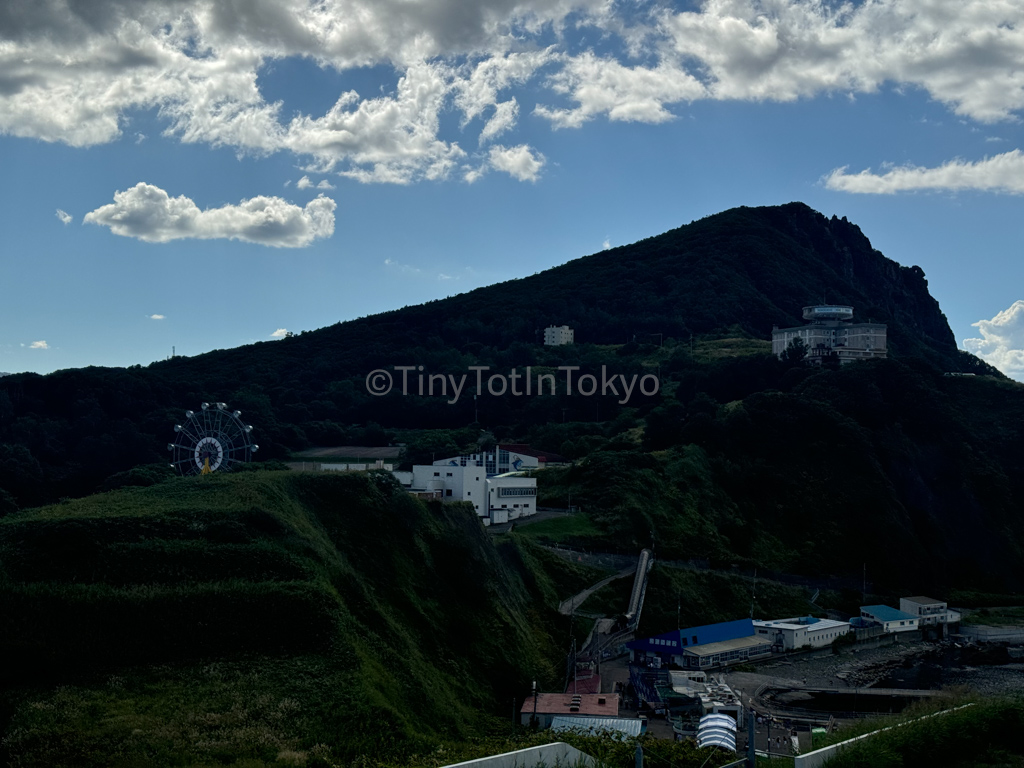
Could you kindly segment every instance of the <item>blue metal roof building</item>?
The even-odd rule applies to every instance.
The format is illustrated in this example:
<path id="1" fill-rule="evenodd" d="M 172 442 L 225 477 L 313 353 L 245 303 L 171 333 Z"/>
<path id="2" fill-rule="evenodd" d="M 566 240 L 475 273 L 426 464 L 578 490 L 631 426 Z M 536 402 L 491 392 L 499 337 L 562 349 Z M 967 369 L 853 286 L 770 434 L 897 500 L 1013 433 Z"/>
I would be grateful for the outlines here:
<path id="1" fill-rule="evenodd" d="M 685 648 L 730 640 L 754 635 L 754 628 L 752 619 L 743 619 L 733 621 L 687 628 L 673 631 L 645 639 L 632 641 L 626 644 L 631 651 L 640 651 L 647 654 L 672 655 L 680 655 Z"/>

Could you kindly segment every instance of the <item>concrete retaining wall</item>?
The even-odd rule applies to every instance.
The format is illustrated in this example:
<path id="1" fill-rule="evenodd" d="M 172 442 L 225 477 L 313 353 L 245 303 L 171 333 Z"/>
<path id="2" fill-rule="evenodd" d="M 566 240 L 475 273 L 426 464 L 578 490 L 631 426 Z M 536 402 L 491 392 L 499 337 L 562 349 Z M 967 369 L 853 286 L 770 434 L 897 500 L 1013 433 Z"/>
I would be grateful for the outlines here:
<path id="1" fill-rule="evenodd" d="M 968 637 L 977 642 L 1024 643 L 1024 627 L 1018 626 L 965 625 L 961 627 L 960 634 Z"/>
<path id="2" fill-rule="evenodd" d="M 535 768 L 542 765 L 548 768 L 591 768 L 596 765 L 596 759 L 562 742 L 544 745 L 449 765 L 443 768 Z"/>
<path id="3" fill-rule="evenodd" d="M 879 733 L 909 724 L 910 723 L 902 723 L 895 726 L 878 730 L 801 755 L 797 755 L 794 760 L 794 768 L 818 768 L 823 765 L 840 751 L 846 747 L 858 741 L 869 738 Z M 967 704 L 953 709 L 931 714 L 910 722 L 917 722 L 924 719 L 947 714 L 973 705 Z"/>

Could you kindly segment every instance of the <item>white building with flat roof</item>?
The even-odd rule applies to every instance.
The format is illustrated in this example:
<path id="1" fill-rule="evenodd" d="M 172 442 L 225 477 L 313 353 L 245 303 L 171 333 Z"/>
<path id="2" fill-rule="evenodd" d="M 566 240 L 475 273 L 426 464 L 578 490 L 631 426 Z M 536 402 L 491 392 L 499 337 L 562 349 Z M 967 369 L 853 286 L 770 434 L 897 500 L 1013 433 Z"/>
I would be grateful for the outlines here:
<path id="1" fill-rule="evenodd" d="M 959 622 L 961 617 L 958 611 L 950 610 L 946 602 L 923 596 L 913 596 L 900 599 L 900 610 L 904 612 L 918 617 L 920 626 L 955 623 Z"/>
<path id="2" fill-rule="evenodd" d="M 827 646 L 850 631 L 850 622 L 837 621 L 806 616 L 766 621 L 757 619 L 753 622 L 756 635 L 770 639 L 774 648 L 787 651 L 799 649 L 809 646 L 815 648 Z"/>
<path id="3" fill-rule="evenodd" d="M 574 344 L 574 332 L 571 327 L 563 325 L 564 326 L 550 326 L 545 329 L 544 334 L 544 345 L 551 346 L 570 345 Z"/>
<path id="4" fill-rule="evenodd" d="M 835 356 L 841 364 L 863 359 L 882 358 L 888 357 L 886 341 L 887 325 L 880 323 L 853 323 L 853 307 L 841 305 L 820 305 L 803 307 L 803 318 L 808 321 L 807 325 L 788 328 L 774 328 L 772 332 L 772 352 L 780 358 L 793 341 L 799 338 L 807 347 L 807 361 L 818 365 L 826 357 Z"/>
<path id="5" fill-rule="evenodd" d="M 474 463 L 466 466 L 454 465 L 414 465 L 411 473 L 397 471 L 394 476 L 412 492 L 439 498 L 445 501 L 462 501 L 472 504 L 474 509 L 485 525 L 507 523 L 519 518 L 536 514 L 536 479 L 513 473 L 497 475 L 488 475 L 484 466 L 478 466 Z"/>

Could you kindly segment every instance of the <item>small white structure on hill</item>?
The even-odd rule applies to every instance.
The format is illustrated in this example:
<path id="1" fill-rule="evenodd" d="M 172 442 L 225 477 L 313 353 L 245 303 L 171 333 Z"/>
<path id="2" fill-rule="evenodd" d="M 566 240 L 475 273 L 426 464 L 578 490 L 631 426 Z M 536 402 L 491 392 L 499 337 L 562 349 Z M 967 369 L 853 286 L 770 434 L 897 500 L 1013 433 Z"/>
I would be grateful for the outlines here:
<path id="1" fill-rule="evenodd" d="M 574 332 L 571 327 L 563 325 L 564 326 L 550 326 L 545 329 L 544 334 L 544 345 L 551 346 L 570 345 L 574 344 Z"/>

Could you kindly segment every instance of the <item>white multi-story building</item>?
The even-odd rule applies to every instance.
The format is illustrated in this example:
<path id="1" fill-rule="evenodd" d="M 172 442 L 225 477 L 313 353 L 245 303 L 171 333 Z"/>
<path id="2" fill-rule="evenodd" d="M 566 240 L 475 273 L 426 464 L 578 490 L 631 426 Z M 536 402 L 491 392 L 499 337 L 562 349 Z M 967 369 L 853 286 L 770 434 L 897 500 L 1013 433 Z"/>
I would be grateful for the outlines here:
<path id="1" fill-rule="evenodd" d="M 485 525 L 506 523 L 522 517 L 536 514 L 536 479 L 512 473 L 502 474 L 488 474 L 485 465 L 478 465 L 474 462 L 466 465 L 452 464 L 414 465 L 411 473 L 401 472 L 394 473 L 401 483 L 412 492 L 449 501 L 462 501 L 472 504 L 474 509 Z"/>
<path id="2" fill-rule="evenodd" d="M 550 326 L 545 329 L 544 334 L 544 344 L 550 346 L 569 345 L 574 344 L 574 331 L 570 326 Z"/>
<path id="3" fill-rule="evenodd" d="M 788 651 L 807 647 L 817 648 L 830 645 L 834 640 L 850 631 L 850 622 L 822 619 L 807 616 L 766 621 L 756 620 L 753 623 L 756 635 L 770 639 L 773 647 Z"/>
<path id="4" fill-rule="evenodd" d="M 887 356 L 886 336 L 887 325 L 879 323 L 853 323 L 853 307 L 836 305 L 803 307 L 803 318 L 810 323 L 804 326 L 780 329 L 776 327 L 772 332 L 772 352 L 780 358 L 797 337 L 807 346 L 807 360 L 812 363 L 820 363 L 823 358 L 835 355 L 842 364 L 864 359 L 883 358 Z"/>
<path id="5" fill-rule="evenodd" d="M 949 610 L 946 602 L 923 596 L 900 598 L 900 610 L 904 612 L 918 617 L 920 626 L 939 624 L 949 624 L 959 622 L 961 617 L 959 611 Z"/>

